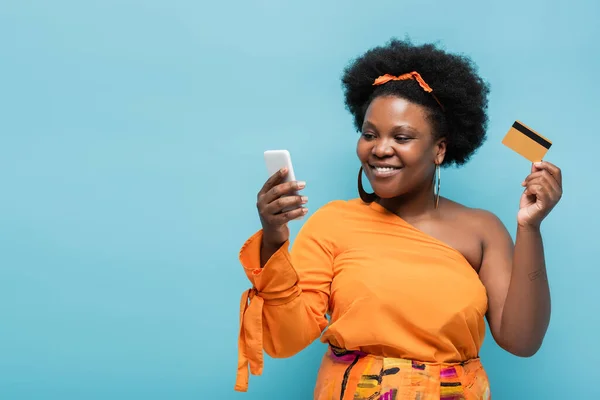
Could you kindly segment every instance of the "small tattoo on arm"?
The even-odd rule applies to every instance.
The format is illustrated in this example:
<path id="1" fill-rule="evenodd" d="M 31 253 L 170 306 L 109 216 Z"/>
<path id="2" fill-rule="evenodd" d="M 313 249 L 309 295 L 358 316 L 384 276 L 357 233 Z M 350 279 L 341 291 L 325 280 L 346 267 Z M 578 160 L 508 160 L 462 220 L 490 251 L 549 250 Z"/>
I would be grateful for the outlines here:
<path id="1" fill-rule="evenodd" d="M 534 281 L 540 279 L 544 280 L 542 281 L 547 281 L 547 276 L 545 271 L 541 269 L 530 273 L 528 274 L 530 281 Z"/>

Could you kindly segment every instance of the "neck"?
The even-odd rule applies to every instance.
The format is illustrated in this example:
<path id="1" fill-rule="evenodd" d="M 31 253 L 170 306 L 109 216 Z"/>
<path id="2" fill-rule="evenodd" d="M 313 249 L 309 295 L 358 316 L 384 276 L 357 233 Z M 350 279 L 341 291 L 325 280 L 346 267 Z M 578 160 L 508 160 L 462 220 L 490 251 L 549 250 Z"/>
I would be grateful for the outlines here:
<path id="1" fill-rule="evenodd" d="M 435 199 L 433 193 L 433 184 L 430 183 L 424 187 L 413 192 L 392 198 L 381 199 L 379 198 L 375 201 L 383 207 L 406 220 L 417 220 L 423 217 L 428 216 L 437 211 L 435 207 Z"/>

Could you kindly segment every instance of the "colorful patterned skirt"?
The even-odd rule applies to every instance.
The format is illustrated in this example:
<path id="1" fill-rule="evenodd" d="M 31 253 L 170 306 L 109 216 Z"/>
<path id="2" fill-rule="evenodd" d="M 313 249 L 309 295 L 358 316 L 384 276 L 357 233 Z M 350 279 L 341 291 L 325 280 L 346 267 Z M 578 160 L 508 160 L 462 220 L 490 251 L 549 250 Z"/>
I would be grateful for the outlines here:
<path id="1" fill-rule="evenodd" d="M 314 400 L 486 400 L 491 399 L 488 377 L 479 359 L 474 359 L 463 363 L 449 364 L 424 363 L 403 359 L 378 357 L 354 351 L 345 351 L 330 347 L 323 360 L 318 377 L 314 395 Z"/>

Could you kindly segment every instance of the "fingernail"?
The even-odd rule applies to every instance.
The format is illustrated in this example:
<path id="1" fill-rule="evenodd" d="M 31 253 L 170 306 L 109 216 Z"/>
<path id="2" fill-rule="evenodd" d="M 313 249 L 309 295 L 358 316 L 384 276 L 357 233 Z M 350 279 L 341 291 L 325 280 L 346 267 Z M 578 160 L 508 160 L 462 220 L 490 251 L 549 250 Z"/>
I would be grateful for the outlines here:
<path id="1" fill-rule="evenodd" d="M 308 197 L 306 196 L 302 196 L 301 199 L 301 201 L 303 204 L 308 202 Z"/>
<path id="2" fill-rule="evenodd" d="M 534 165 L 537 166 L 541 166 L 542 164 L 542 162 L 535 162 Z"/>
<path id="3" fill-rule="evenodd" d="M 308 209 L 304 208 L 303 207 L 302 213 L 305 214 L 308 212 Z"/>
<path id="4" fill-rule="evenodd" d="M 521 184 L 521 186 L 525 186 L 526 184 L 526 183 L 524 180 Z"/>
<path id="5" fill-rule="evenodd" d="M 287 172 L 287 169 L 288 168 L 284 167 L 280 169 L 280 173 L 282 173 L 282 174 Z"/>
<path id="6" fill-rule="evenodd" d="M 297 185 L 298 189 L 301 189 L 305 187 L 306 186 L 306 182 L 302 181 L 298 182 Z"/>

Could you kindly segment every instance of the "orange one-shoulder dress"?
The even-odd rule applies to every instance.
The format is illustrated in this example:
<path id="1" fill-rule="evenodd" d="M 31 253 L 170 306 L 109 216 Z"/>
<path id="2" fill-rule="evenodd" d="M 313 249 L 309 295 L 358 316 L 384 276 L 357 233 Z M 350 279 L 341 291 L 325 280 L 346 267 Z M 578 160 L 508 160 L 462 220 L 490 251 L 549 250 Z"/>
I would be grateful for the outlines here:
<path id="1" fill-rule="evenodd" d="M 487 308 L 487 295 L 477 273 L 460 252 L 414 227 L 377 203 L 366 204 L 359 199 L 333 201 L 320 208 L 306 220 L 291 246 L 286 242 L 261 269 L 260 262 L 262 231 L 255 232 L 243 245 L 239 257 L 252 288 L 244 292 L 241 299 L 238 367 L 235 390 L 247 392 L 249 373 L 261 375 L 263 367 L 263 351 L 275 358 L 289 357 L 299 352 L 318 338 L 329 346 L 322 361 L 314 391 L 314 399 L 323 400 L 490 399 L 489 381 L 478 356 L 486 332 L 484 318 Z"/>

